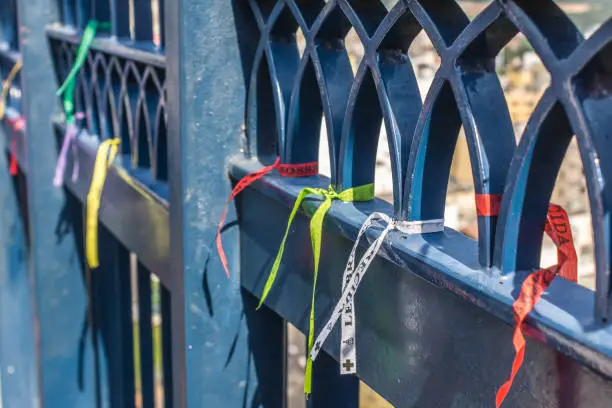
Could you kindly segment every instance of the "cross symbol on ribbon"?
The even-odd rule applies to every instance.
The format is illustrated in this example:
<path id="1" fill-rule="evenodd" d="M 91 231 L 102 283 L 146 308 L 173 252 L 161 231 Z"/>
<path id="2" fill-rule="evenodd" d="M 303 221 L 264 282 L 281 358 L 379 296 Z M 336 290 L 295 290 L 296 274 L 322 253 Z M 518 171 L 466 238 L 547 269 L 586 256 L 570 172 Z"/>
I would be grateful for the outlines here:
<path id="1" fill-rule="evenodd" d="M 348 372 L 352 372 L 351 371 L 354 366 L 353 362 L 349 359 L 348 359 L 342 364 L 343 368 Z"/>
<path id="2" fill-rule="evenodd" d="M 385 214 L 376 212 L 370 215 L 362 225 L 346 265 L 342 279 L 342 294 L 335 307 L 329 320 L 324 326 L 316 341 L 317 344 L 324 344 L 338 321 L 342 317 L 340 348 L 340 356 L 347 361 L 341 366 L 341 374 L 355 374 L 357 370 L 357 352 L 355 338 L 356 325 L 355 314 L 355 294 L 365 274 L 370 266 L 388 234 L 395 230 L 405 234 L 423 234 L 444 231 L 444 220 L 440 219 L 424 221 L 397 221 Z M 379 221 L 387 224 L 381 233 L 365 252 L 355 268 L 355 257 L 359 243 L 367 230 Z M 316 348 L 310 351 L 309 357 L 313 362 L 319 353 Z M 350 361 L 350 365 L 345 364 Z"/>
<path id="3" fill-rule="evenodd" d="M 340 352 L 341 359 L 347 359 L 341 366 L 341 374 L 355 374 L 357 363 L 355 335 L 356 327 L 354 300 L 357 289 L 369 267 L 383 243 L 386 237 L 391 231 L 396 230 L 405 234 L 419 234 L 441 232 L 444 228 L 444 219 L 421 221 L 401 221 L 393 219 L 386 214 L 375 212 L 370 215 L 361 227 L 345 268 L 343 278 L 342 294 L 334 309 L 330 318 L 316 339 L 316 344 L 323 344 L 331 333 L 338 321 L 342 316 Z M 356 266 L 355 261 L 357 248 L 361 239 L 368 229 L 380 221 L 387 224 L 378 238 L 370 245 Z M 310 360 L 314 361 L 320 351 L 315 348 L 310 351 Z M 350 361 L 350 365 L 345 364 Z"/>

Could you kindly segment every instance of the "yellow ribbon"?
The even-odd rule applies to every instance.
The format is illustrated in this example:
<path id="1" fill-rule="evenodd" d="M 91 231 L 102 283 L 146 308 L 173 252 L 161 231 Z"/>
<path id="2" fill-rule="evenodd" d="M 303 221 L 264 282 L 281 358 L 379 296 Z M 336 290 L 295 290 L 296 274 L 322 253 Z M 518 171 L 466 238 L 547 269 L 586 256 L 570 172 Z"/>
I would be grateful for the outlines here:
<path id="1" fill-rule="evenodd" d="M 326 214 L 330 208 L 334 199 L 338 199 L 345 202 L 368 201 L 374 199 L 374 184 L 369 184 L 337 192 L 330 185 L 327 190 L 320 188 L 304 188 L 300 192 L 289 217 L 287 227 L 276 258 L 271 271 L 265 284 L 264 289 L 258 306 L 258 310 L 262 306 L 272 287 L 277 275 L 283 255 L 286 242 L 292 223 L 304 199 L 309 195 L 317 195 L 323 197 L 324 200 L 314 214 L 310 222 L 310 234 L 314 260 L 314 271 L 312 295 L 309 322 L 308 345 L 308 353 L 309 355 L 314 343 L 315 307 L 315 296 L 318 273 L 321 246 L 323 221 Z M 304 387 L 304 391 L 307 396 L 311 393 L 312 383 L 312 360 L 308 357 L 305 376 Z"/>
<path id="2" fill-rule="evenodd" d="M 86 259 L 91 270 L 99 267 L 98 248 L 98 222 L 101 196 L 103 187 L 106 179 L 109 167 L 111 166 L 119 148 L 120 142 L 120 138 L 115 138 L 104 141 L 100 144 L 96 156 L 90 188 L 87 196 L 86 219 Z"/>
<path id="3" fill-rule="evenodd" d="M 12 83 L 17 74 L 22 67 L 22 61 L 18 60 L 14 65 L 9 74 L 7 78 L 3 83 L 2 90 L 0 94 L 0 120 L 4 119 L 6 103 L 9 91 Z"/>

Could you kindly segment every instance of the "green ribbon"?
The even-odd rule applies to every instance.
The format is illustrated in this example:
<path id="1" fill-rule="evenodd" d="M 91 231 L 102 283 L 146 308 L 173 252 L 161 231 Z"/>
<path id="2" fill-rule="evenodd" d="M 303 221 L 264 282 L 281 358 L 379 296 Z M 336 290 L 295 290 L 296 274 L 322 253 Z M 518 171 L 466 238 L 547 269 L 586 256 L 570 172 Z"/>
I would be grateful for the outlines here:
<path id="1" fill-rule="evenodd" d="M 111 25 L 108 23 L 99 23 L 95 20 L 88 21 L 88 23 L 83 33 L 81 41 L 78 47 L 77 52 L 73 66 L 70 72 L 56 93 L 57 96 L 64 94 L 63 103 L 66 116 L 66 124 L 72 124 L 75 122 L 74 111 L 74 92 L 76 85 L 76 78 L 79 71 L 85 62 L 88 52 L 95 37 L 98 27 L 105 27 Z"/>
<path id="2" fill-rule="evenodd" d="M 308 353 L 309 355 L 314 343 L 315 307 L 315 296 L 318 273 L 321 246 L 323 221 L 326 214 L 330 208 L 334 199 L 338 199 L 345 202 L 353 202 L 368 201 L 374 199 L 374 184 L 369 184 L 337 192 L 330 185 L 327 190 L 320 188 L 304 188 L 300 192 L 289 217 L 287 227 L 279 249 L 278 253 L 267 280 L 257 310 L 262 306 L 270 291 L 273 285 L 277 275 L 283 255 L 286 242 L 293 221 L 304 199 L 309 195 L 317 195 L 325 198 L 314 214 L 310 222 L 310 234 L 314 260 L 314 273 L 311 306 L 309 322 L 308 345 Z M 305 376 L 304 387 L 304 391 L 307 396 L 311 393 L 312 383 L 312 360 L 308 357 Z"/>

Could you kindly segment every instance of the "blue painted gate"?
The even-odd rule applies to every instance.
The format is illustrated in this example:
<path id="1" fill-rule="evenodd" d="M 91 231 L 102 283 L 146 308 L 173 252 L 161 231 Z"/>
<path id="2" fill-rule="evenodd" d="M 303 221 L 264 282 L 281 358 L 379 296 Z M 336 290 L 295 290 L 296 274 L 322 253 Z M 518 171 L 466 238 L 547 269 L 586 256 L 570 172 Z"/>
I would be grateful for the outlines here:
<path id="1" fill-rule="evenodd" d="M 4 80 L 19 59 L 24 66 L 7 89 L 7 107 L 1 132 L 6 154 L 0 160 L 0 286 L 0 360 L 3 407 L 287 407 L 287 321 L 306 334 L 313 278 L 308 220 L 322 201 L 307 200 L 294 223 L 276 284 L 260 311 L 255 310 L 296 198 L 303 187 L 346 189 L 374 182 L 378 138 L 384 125 L 391 161 L 393 204 L 377 199 L 362 203 L 334 202 L 325 219 L 315 321 L 318 332 L 341 295 L 342 271 L 361 224 L 375 210 L 412 222 L 443 218 L 451 161 L 461 126 L 467 138 L 476 195 L 503 196 L 499 216 L 479 216 L 477 241 L 451 229 L 431 234 L 389 234 L 356 297 L 359 376 L 339 376 L 339 332 L 334 331 L 315 365 L 311 407 L 358 407 L 360 379 L 398 408 L 494 407 L 495 393 L 508 375 L 512 359 L 513 303 L 528 272 L 538 270 L 547 208 L 561 162 L 573 135 L 577 139 L 588 189 L 595 251 L 596 286 L 594 291 L 557 277 L 526 322 L 527 358 L 503 407 L 610 407 L 612 403 L 612 284 L 612 182 L 612 21 L 607 21 L 587 40 L 554 0 L 495 0 L 470 19 L 455 0 L 5 0 L 0 7 L 0 74 Z M 503 48 L 521 32 L 549 71 L 551 82 L 535 108 L 518 145 L 494 61 Z M 217 224 L 233 183 L 279 158 L 283 163 L 296 164 L 318 161 L 321 123 L 325 122 L 331 177 L 287 178 L 273 172 L 249 186 L 236 200 L 222 235 L 232 277 L 226 278 L 215 247 Z M 63 188 L 51 184 L 67 124 L 56 90 L 74 65 L 85 27 L 90 20 L 103 22 L 77 76 L 75 96 L 79 133 L 69 155 Z M 99 215 L 100 267 L 92 271 L 85 260 L 86 204 L 98 145 L 111 137 L 121 139 L 121 149 L 105 180 Z M 408 49 L 423 30 L 441 59 L 427 96 L 420 94 Z M 352 28 L 363 45 L 364 57 L 354 73 L 344 40 Z M 376 228 L 366 233 L 367 246 L 381 234 Z M 11 156 L 18 162 L 18 173 L 9 175 Z M 69 177 L 78 162 L 78 178 Z"/>

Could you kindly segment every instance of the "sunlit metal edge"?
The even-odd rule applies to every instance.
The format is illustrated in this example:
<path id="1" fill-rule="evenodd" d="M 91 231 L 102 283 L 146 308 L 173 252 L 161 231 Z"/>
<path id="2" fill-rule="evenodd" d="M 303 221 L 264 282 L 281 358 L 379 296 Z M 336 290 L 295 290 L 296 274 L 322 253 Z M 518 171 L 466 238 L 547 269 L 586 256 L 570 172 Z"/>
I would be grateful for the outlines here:
<path id="1" fill-rule="evenodd" d="M 429 235 L 426 241 L 422 235 L 405 236 L 400 239 L 389 236 L 378 255 L 401 267 L 483 309 L 508 324 L 514 324 L 513 299 L 512 293 L 517 290 L 514 283 L 515 273 L 501 278 L 498 272 L 479 266 L 477 242 L 447 227 L 444 234 Z M 597 321 L 593 315 L 594 292 L 593 291 L 560 278 L 554 281 L 525 323 L 531 329 L 527 331 L 529 336 L 574 359 L 605 377 L 612 379 L 612 326 Z M 325 226 L 332 232 L 354 241 L 362 224 L 370 213 L 376 211 L 392 214 L 392 205 L 376 198 L 373 202 L 347 206 L 332 206 L 326 217 Z M 272 174 L 252 184 L 249 188 L 283 203 L 292 205 L 303 187 L 326 187 L 330 181 L 325 177 L 298 179 L 288 179 Z M 262 167 L 257 161 L 238 156 L 231 158 L 229 165 L 230 176 L 236 180 Z M 367 245 L 377 238 L 381 231 L 368 230 L 366 243 L 362 241 L 361 246 Z M 308 201 L 303 206 L 307 212 L 313 214 L 319 201 Z M 329 354 L 337 358 L 336 348 L 332 345 L 325 347 Z M 244 287 L 256 296 L 260 296 L 255 287 Z M 288 315 L 267 303 L 277 313 L 282 316 Z M 291 323 L 300 328 L 301 322 L 296 321 Z M 555 304 L 550 303 L 547 299 L 555 299 Z"/>
<path id="2" fill-rule="evenodd" d="M 166 64 L 166 59 L 164 54 L 152 45 L 145 46 L 137 42 L 132 42 L 124 44 L 113 37 L 105 36 L 98 36 L 91 45 L 91 49 L 123 58 L 156 66 L 160 68 L 165 68 Z M 80 43 L 81 39 L 80 33 L 73 28 L 57 24 L 47 27 L 47 33 L 50 38 L 71 43 L 77 45 Z"/>

